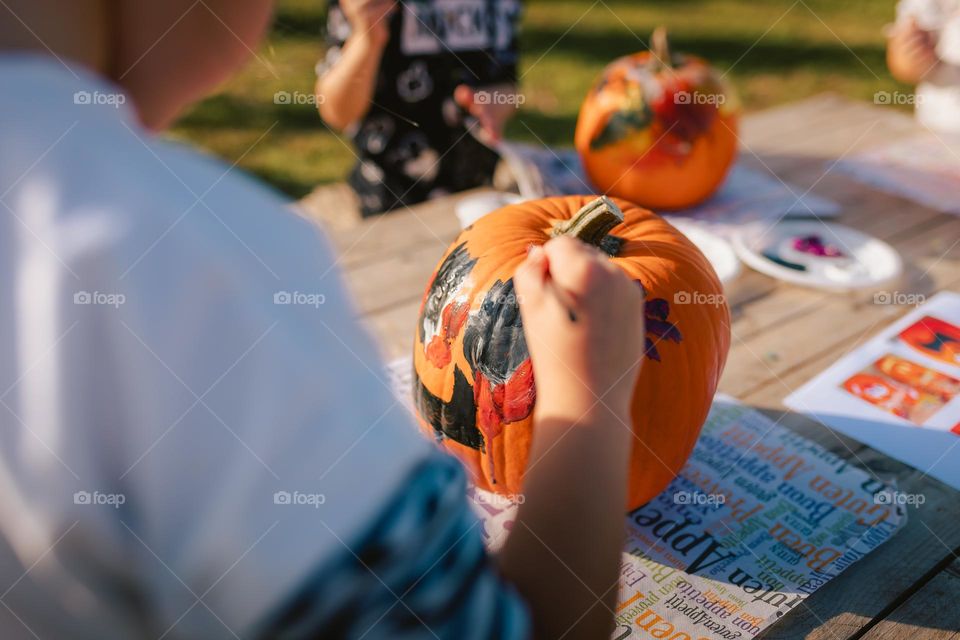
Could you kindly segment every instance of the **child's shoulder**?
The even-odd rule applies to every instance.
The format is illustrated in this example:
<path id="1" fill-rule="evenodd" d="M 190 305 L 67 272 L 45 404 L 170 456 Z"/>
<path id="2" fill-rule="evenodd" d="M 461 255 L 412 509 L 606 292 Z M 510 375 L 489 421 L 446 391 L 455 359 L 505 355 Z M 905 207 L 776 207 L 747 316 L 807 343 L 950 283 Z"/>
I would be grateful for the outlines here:
<path id="1" fill-rule="evenodd" d="M 307 259 L 315 264 L 318 258 L 333 261 L 326 244 L 317 242 L 317 231 L 289 209 L 287 200 L 234 166 L 173 141 L 154 136 L 140 127 L 129 97 L 112 84 L 84 70 L 60 64 L 53 58 L 23 57 L 0 58 L 0 140 L 0 193 L 23 224 L 49 245 L 81 236 L 93 241 L 87 247 L 121 254 L 117 268 L 145 260 L 162 269 L 162 261 L 181 261 L 191 258 L 258 265 L 266 274 Z"/>

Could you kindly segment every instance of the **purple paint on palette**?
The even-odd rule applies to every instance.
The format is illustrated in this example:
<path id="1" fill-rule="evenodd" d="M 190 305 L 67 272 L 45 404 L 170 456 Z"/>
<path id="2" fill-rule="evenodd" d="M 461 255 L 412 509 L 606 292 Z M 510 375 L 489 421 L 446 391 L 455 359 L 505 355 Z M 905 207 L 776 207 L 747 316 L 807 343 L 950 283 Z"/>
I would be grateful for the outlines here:
<path id="1" fill-rule="evenodd" d="M 837 246 L 824 243 L 821 237 L 817 235 L 809 235 L 807 236 L 800 236 L 793 239 L 792 247 L 796 251 L 822 257 L 832 258 L 845 256 Z"/>

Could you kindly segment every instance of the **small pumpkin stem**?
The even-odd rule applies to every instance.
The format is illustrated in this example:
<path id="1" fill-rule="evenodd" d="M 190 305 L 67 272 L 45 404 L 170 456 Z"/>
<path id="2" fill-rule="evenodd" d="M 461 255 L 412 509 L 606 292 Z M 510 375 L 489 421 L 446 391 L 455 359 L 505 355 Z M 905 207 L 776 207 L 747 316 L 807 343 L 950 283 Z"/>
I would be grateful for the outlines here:
<path id="1" fill-rule="evenodd" d="M 606 237 L 609 231 L 624 220 L 623 213 L 615 203 L 606 196 L 601 196 L 583 206 L 570 220 L 558 224 L 553 231 L 553 237 L 564 235 L 573 236 L 584 242 L 599 247 Z"/>
<path id="2" fill-rule="evenodd" d="M 667 31 L 666 27 L 661 25 L 654 30 L 651 39 L 651 50 L 653 54 L 657 59 L 661 65 L 668 68 L 671 67 L 671 56 Z"/>

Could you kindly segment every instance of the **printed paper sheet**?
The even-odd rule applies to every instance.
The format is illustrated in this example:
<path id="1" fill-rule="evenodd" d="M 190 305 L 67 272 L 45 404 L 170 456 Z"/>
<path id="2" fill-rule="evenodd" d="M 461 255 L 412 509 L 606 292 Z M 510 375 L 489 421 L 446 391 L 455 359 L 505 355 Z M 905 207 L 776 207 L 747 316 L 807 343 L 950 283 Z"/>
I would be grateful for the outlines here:
<path id="1" fill-rule="evenodd" d="M 784 403 L 794 410 L 810 414 L 826 424 L 918 469 L 960 490 L 960 294 L 942 291 L 864 344 L 845 356 L 787 398 Z M 902 295 L 878 292 L 877 296 Z"/>

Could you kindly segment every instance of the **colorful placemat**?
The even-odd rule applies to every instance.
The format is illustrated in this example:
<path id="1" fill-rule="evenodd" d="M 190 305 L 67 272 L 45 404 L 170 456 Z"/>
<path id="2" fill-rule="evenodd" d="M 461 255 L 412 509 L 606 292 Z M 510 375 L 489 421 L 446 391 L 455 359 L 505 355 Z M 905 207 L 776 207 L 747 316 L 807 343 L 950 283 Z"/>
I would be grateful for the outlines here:
<path id="1" fill-rule="evenodd" d="M 669 487 L 655 499 L 626 516 L 627 538 L 622 558 L 620 591 L 615 613 L 617 626 L 612 638 L 683 637 L 721 639 L 753 637 L 793 609 L 804 607 L 805 598 L 894 535 L 907 521 L 907 506 L 892 486 L 731 398 L 718 395 L 689 462 Z M 517 504 L 505 498 L 471 487 L 468 498 L 483 522 L 485 542 L 492 551 L 502 546 L 515 519 Z M 411 367 L 409 358 L 402 358 L 388 366 L 390 381 L 402 401 L 409 404 Z"/>

